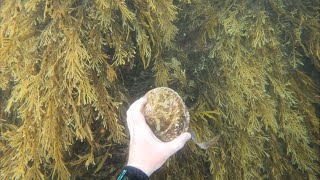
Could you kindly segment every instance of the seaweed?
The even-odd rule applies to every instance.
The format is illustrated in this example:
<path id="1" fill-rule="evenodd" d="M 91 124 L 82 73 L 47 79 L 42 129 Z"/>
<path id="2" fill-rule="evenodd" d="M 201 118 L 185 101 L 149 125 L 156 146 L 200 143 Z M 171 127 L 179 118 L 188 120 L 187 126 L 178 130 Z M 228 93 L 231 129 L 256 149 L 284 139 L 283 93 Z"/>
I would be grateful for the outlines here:
<path id="1" fill-rule="evenodd" d="M 200 140 L 207 140 L 216 135 L 220 135 L 217 145 L 205 151 L 197 148 L 193 143 L 187 143 L 186 147 L 173 156 L 151 179 L 268 179 L 296 178 L 303 179 L 319 179 L 319 146 L 320 130 L 319 107 L 320 103 L 319 80 L 320 63 L 319 2 L 314 0 L 298 1 L 265 0 L 261 1 L 221 1 L 217 0 L 169 1 L 162 0 L 106 1 L 69 0 L 65 1 L 37 0 L 15 1 L 5 0 L 0 2 L 0 175 L 1 179 L 63 179 L 116 177 L 125 164 L 128 147 L 128 135 L 125 120 L 125 113 L 129 104 L 153 87 L 166 86 L 173 88 L 182 96 L 190 110 L 192 128 Z"/>

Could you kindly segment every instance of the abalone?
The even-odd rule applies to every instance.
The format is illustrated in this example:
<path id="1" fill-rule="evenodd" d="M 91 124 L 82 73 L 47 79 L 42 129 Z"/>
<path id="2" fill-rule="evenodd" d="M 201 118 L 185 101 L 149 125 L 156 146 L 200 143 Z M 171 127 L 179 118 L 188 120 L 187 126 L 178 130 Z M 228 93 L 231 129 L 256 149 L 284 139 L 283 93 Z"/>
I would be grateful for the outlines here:
<path id="1" fill-rule="evenodd" d="M 165 142 L 171 141 L 178 136 L 183 132 L 188 131 L 189 127 L 190 119 L 188 110 L 180 96 L 173 90 L 169 88 L 165 87 L 161 87 L 150 90 L 146 94 L 147 98 L 147 102 L 144 107 L 143 112 L 147 123 L 152 130 L 155 135 L 161 140 Z"/>
<path id="2" fill-rule="evenodd" d="M 167 142 L 172 140 L 178 136 L 182 133 L 187 131 L 191 133 L 192 139 L 200 148 L 205 149 L 217 142 L 219 135 L 213 138 L 207 142 L 203 142 L 199 143 L 195 134 L 189 127 L 190 123 L 190 119 L 189 112 L 184 102 L 177 92 L 167 87 L 158 87 L 147 92 L 145 96 L 147 97 L 147 102 L 144 107 L 142 111 L 145 117 L 147 123 L 155 135 L 162 141 Z"/>

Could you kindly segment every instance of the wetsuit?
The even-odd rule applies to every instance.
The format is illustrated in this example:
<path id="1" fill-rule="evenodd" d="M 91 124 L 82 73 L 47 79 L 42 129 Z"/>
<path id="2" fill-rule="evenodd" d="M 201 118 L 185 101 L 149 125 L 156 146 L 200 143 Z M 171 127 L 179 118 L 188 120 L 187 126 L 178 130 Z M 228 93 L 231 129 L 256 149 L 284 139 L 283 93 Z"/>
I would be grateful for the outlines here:
<path id="1" fill-rule="evenodd" d="M 139 169 L 136 168 L 131 166 L 126 166 L 120 174 L 117 179 L 118 180 L 148 180 L 149 178 L 144 172 Z"/>

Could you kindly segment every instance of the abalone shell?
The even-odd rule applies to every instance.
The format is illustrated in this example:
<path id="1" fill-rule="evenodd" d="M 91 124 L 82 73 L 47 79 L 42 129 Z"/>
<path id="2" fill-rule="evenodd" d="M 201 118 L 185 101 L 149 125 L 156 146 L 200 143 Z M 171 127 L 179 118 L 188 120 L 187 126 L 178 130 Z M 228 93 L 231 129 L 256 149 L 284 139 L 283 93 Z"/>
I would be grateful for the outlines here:
<path id="1" fill-rule="evenodd" d="M 159 87 L 146 92 L 147 102 L 142 111 L 145 117 L 147 123 L 155 135 L 161 140 L 165 142 L 171 141 L 182 133 L 188 131 L 190 120 L 189 114 L 188 110 L 179 94 L 173 90 L 169 88 L 165 87 Z"/>

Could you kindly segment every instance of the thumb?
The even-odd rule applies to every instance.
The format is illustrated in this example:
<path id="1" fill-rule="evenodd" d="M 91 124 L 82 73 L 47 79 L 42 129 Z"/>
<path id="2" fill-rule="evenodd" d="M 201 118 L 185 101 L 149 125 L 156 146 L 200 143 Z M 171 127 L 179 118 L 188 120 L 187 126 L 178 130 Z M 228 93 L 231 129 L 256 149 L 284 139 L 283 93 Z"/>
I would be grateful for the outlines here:
<path id="1" fill-rule="evenodd" d="M 191 134 L 189 132 L 185 132 L 183 133 L 176 138 L 166 144 L 169 146 L 168 149 L 171 149 L 171 155 L 173 154 L 182 148 L 185 144 L 191 137 Z"/>

